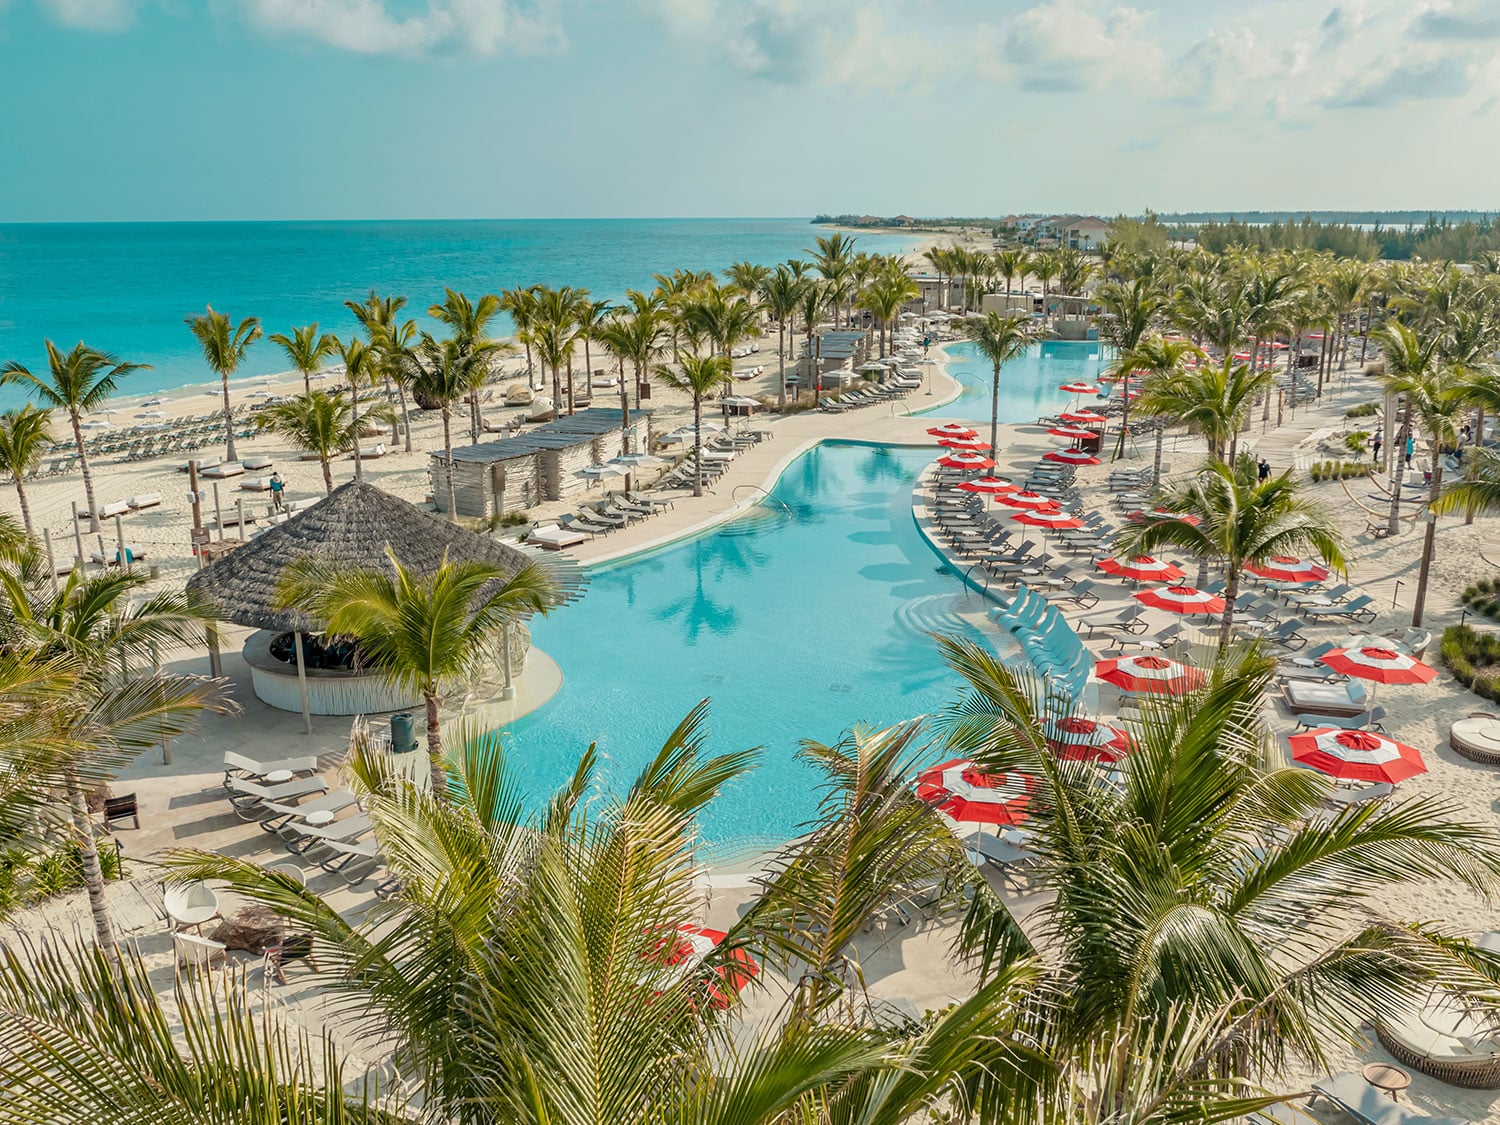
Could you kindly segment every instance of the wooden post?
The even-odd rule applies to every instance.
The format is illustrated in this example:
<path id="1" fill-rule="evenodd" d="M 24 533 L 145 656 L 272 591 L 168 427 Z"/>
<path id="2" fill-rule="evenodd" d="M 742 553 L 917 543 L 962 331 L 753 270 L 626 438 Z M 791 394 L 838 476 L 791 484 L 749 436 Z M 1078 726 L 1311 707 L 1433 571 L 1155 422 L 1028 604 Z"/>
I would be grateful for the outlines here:
<path id="1" fill-rule="evenodd" d="M 123 533 L 122 518 L 119 513 L 114 518 L 116 526 L 117 538 L 117 564 L 129 572 L 131 568 L 127 561 L 126 551 Z"/>
<path id="2" fill-rule="evenodd" d="M 198 459 L 193 459 L 188 462 L 188 467 L 191 513 L 193 530 L 197 530 L 202 528 L 201 492 L 199 488 L 198 465 Z"/>
<path id="3" fill-rule="evenodd" d="M 245 524 L 244 501 L 242 496 L 236 499 L 236 505 L 238 520 L 238 537 L 243 543 L 247 538 L 247 534 Z"/>
<path id="4" fill-rule="evenodd" d="M 218 525 L 219 539 L 221 543 L 224 539 L 224 524 L 223 520 L 219 484 L 217 480 L 213 484 L 213 493 L 216 521 Z"/>
<path id="5" fill-rule="evenodd" d="M 52 591 L 56 593 L 58 588 L 57 577 L 57 568 L 49 531 L 44 526 L 43 531 L 44 546 L 49 566 L 49 579 Z"/>
<path id="6" fill-rule="evenodd" d="M 216 623 L 210 622 L 206 628 L 206 636 L 209 653 L 211 677 L 218 678 L 222 676 L 222 665 L 218 641 Z"/>
<path id="7" fill-rule="evenodd" d="M 81 536 L 81 530 L 78 525 L 79 514 L 77 502 L 72 503 L 73 519 L 73 527 L 75 535 L 76 559 L 76 564 L 80 569 L 84 567 L 85 561 Z"/>
<path id="8" fill-rule="evenodd" d="M 310 736 L 312 732 L 303 643 L 303 634 L 299 631 L 294 631 L 294 646 L 298 678 L 300 700 L 304 722 L 304 733 Z"/>

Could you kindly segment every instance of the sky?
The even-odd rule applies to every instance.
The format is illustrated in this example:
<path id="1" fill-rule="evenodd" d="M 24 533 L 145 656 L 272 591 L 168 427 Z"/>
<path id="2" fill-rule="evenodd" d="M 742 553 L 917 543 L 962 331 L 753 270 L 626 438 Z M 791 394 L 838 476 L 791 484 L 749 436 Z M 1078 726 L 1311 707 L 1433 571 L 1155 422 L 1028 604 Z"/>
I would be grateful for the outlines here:
<path id="1" fill-rule="evenodd" d="M 1500 208 L 1500 0 L 1138 0 L 516 0 L 0 0 L 0 127 L 9 159 L 0 183 L 0 221 L 797 216 L 825 212 L 932 215 L 1223 209 Z"/>

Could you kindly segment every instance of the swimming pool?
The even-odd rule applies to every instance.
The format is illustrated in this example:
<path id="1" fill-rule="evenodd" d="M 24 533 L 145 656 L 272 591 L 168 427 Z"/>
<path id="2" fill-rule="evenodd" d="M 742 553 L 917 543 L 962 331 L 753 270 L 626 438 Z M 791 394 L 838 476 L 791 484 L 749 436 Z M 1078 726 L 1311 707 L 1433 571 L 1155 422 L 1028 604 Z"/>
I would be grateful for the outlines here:
<path id="1" fill-rule="evenodd" d="M 1001 368 L 999 422 L 1034 422 L 1037 417 L 1095 402 L 1095 398 L 1059 391 L 1057 386 L 1070 381 L 1094 382 L 1106 366 L 1099 342 L 1046 341 L 1033 346 L 1026 354 Z M 992 366 L 978 354 L 974 344 L 966 342 L 948 347 L 947 371 L 964 387 L 959 398 L 945 405 L 917 412 L 987 423 L 990 419 Z"/>
<path id="2" fill-rule="evenodd" d="M 980 604 L 917 533 L 910 508 L 915 476 L 933 459 L 933 450 L 824 442 L 797 458 L 782 475 L 764 507 L 704 535 L 592 569 L 585 599 L 531 625 L 534 644 L 559 662 L 564 685 L 549 703 L 508 728 L 509 757 L 530 794 L 541 797 L 566 778 L 589 741 L 598 741 L 604 784 L 624 787 L 659 748 L 666 735 L 701 698 L 712 697 L 710 746 L 716 753 L 762 745 L 760 768 L 731 786 L 702 819 L 706 843 L 718 854 L 780 844 L 815 812 L 817 773 L 792 760 L 799 738 L 831 742 L 857 722 L 880 726 L 939 709 L 953 698 L 957 682 L 940 661 L 928 631 L 972 633 L 953 610 Z"/>

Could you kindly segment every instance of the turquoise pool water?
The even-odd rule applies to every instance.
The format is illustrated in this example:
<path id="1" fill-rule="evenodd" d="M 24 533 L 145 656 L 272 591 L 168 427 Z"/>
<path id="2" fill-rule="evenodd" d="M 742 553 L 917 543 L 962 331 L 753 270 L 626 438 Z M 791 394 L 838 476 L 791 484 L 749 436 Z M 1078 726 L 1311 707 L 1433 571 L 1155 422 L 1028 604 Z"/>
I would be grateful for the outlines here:
<path id="1" fill-rule="evenodd" d="M 565 682 L 554 700 L 508 729 L 510 755 L 531 794 L 541 796 L 565 779 L 589 741 L 598 741 L 606 785 L 626 785 L 680 719 L 702 698 L 712 696 L 711 747 L 718 752 L 763 746 L 761 767 L 734 785 L 708 813 L 702 827 L 709 847 L 721 853 L 784 842 L 815 811 L 817 774 L 792 760 L 799 738 L 831 742 L 857 722 L 879 726 L 936 710 L 952 698 L 957 682 L 942 664 L 926 631 L 966 631 L 952 610 L 971 596 L 918 534 L 911 515 L 910 496 L 915 476 L 934 456 L 931 450 L 825 443 L 800 456 L 782 475 L 769 502 L 754 513 L 705 535 L 591 570 L 591 586 L 582 602 L 533 623 L 533 641 L 561 665 Z"/>
<path id="2" fill-rule="evenodd" d="M 1001 369 L 999 419 L 1002 423 L 1034 421 L 1040 416 L 1097 401 L 1092 397 L 1060 392 L 1057 386 L 1070 381 L 1094 382 L 1106 365 L 1099 342 L 1044 341 Z M 987 423 L 990 417 L 992 369 L 988 361 L 978 357 L 971 342 L 949 346 L 947 369 L 964 387 L 960 398 L 946 405 L 918 412 Z"/>

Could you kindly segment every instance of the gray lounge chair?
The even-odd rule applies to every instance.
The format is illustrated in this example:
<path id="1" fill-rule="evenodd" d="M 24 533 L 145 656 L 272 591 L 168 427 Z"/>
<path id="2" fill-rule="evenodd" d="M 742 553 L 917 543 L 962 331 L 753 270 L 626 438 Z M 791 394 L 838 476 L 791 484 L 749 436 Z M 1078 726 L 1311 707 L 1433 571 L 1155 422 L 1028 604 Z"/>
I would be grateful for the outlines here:
<path id="1" fill-rule="evenodd" d="M 357 815 L 333 822 L 325 826 L 296 825 L 288 826 L 296 831 L 296 836 L 287 842 L 288 850 L 300 854 L 306 854 L 322 843 L 333 841 L 352 841 L 373 830 L 373 823 L 367 815 L 362 813 Z"/>
<path id="2" fill-rule="evenodd" d="M 307 755 L 276 760 L 260 761 L 232 751 L 225 751 L 223 760 L 225 771 L 224 784 L 227 789 L 231 780 L 236 777 L 247 780 L 258 780 L 273 772 L 287 771 L 293 774 L 314 773 L 318 767 L 317 756 Z"/>
<path id="3" fill-rule="evenodd" d="M 1093 637 L 1097 630 L 1116 629 L 1128 634 L 1135 635 L 1145 632 L 1149 624 L 1142 608 L 1138 605 L 1124 608 L 1112 617 L 1081 622 L 1087 626 L 1088 637 Z"/>
<path id="4" fill-rule="evenodd" d="M 321 778 L 314 776 L 293 780 L 273 786 L 265 786 L 240 778 L 232 778 L 228 785 L 231 803 L 235 810 L 242 818 L 250 819 L 258 816 L 266 802 L 282 802 L 288 799 L 327 791 L 328 785 Z"/>
<path id="5" fill-rule="evenodd" d="M 1329 606 L 1305 606 L 1300 611 L 1304 619 L 1340 618 L 1356 621 L 1374 621 L 1378 615 L 1377 611 L 1371 608 L 1373 600 L 1369 595 L 1362 595 L 1344 604 Z"/>
<path id="6" fill-rule="evenodd" d="M 1466 1120 L 1449 1117 L 1437 1117 L 1419 1113 L 1393 1100 L 1385 1093 L 1370 1085 L 1361 1075 L 1351 1072 L 1344 1072 L 1311 1083 L 1316 1096 L 1327 1100 L 1362 1125 L 1471 1125 Z"/>
<path id="7" fill-rule="evenodd" d="M 1382 721 L 1386 714 L 1385 708 L 1378 706 L 1351 716 L 1340 716 L 1307 712 L 1296 716 L 1298 729 L 1309 729 L 1329 727 L 1349 730 L 1370 729 L 1383 731 Z"/>

